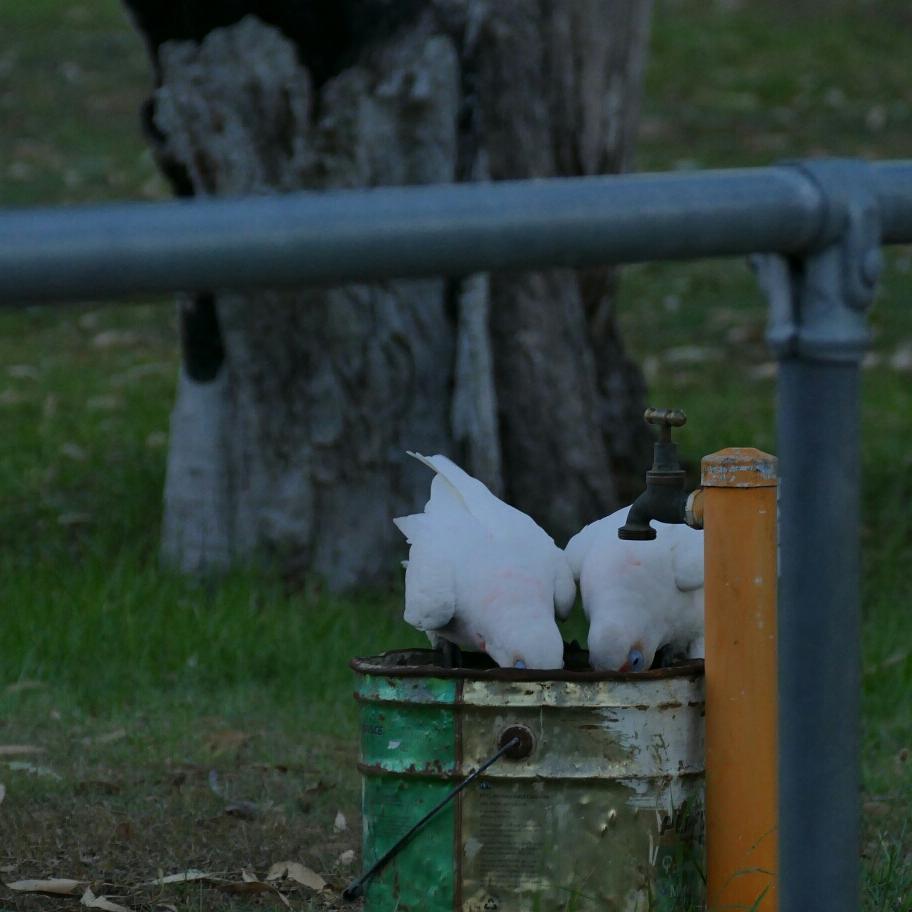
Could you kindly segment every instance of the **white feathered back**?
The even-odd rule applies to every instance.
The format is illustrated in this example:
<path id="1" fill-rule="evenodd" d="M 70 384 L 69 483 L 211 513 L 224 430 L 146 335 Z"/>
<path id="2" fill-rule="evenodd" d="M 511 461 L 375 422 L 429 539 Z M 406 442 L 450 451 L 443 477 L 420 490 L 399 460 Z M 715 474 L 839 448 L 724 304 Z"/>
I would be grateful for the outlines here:
<path id="1" fill-rule="evenodd" d="M 554 611 L 565 617 L 575 601 L 576 586 L 562 552 L 532 518 L 504 502 L 445 456 L 409 453 L 435 472 L 430 497 L 424 512 L 393 520 L 411 545 L 406 574 L 406 620 L 420 629 L 444 636 L 470 648 L 484 648 L 509 653 L 512 641 L 521 654 L 537 652 L 536 631 L 541 628 L 541 637 L 550 641 L 548 667 L 560 667 L 560 657 L 554 658 L 555 642 L 561 643 L 554 621 Z"/>
<path id="2" fill-rule="evenodd" d="M 671 643 L 691 644 L 702 638 L 703 592 L 703 535 L 685 526 L 656 523 L 657 538 L 653 541 L 635 542 L 619 540 L 617 530 L 626 520 L 628 507 L 587 526 L 571 539 L 565 550 L 568 562 L 580 584 L 585 612 L 590 621 L 590 653 L 594 666 L 618 668 L 617 655 L 603 661 L 600 653 L 618 648 L 623 656 L 634 641 L 655 640 L 655 646 Z M 620 638 L 620 627 L 630 631 L 625 641 L 607 644 L 593 639 L 593 630 L 608 628 Z M 645 658 L 652 662 L 652 653 Z"/>

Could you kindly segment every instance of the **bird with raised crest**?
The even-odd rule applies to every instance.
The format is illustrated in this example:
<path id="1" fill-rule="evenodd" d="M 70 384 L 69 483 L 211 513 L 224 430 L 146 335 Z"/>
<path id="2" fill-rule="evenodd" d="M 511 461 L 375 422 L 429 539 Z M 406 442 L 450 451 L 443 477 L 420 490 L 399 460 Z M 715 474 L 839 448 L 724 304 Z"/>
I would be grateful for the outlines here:
<path id="1" fill-rule="evenodd" d="M 444 640 L 462 649 L 485 651 L 501 668 L 556 669 L 563 667 L 563 642 L 555 617 L 566 618 L 575 603 L 576 585 L 563 551 L 532 518 L 496 497 L 486 486 L 443 455 L 427 456 L 409 453 L 435 472 L 425 511 L 393 520 L 410 544 L 405 581 L 405 620 L 428 635 L 434 645 Z"/>

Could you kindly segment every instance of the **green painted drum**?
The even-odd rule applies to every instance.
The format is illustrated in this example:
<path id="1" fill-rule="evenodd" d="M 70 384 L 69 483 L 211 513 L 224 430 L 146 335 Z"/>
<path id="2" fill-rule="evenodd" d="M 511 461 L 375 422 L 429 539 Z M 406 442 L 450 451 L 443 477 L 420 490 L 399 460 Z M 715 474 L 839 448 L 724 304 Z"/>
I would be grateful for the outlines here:
<path id="1" fill-rule="evenodd" d="M 436 665 L 438 654 L 430 650 L 408 650 L 353 660 L 360 708 L 363 833 L 363 862 L 365 870 L 452 788 L 497 750 L 504 730 L 521 725 L 531 735 L 530 752 L 521 759 L 502 758 L 419 831 L 365 888 L 365 911 L 370 912 L 636 912 L 697 909 L 702 898 L 703 772 L 703 662 L 635 675 L 581 671 L 543 672 L 497 668 L 445 669 Z"/>

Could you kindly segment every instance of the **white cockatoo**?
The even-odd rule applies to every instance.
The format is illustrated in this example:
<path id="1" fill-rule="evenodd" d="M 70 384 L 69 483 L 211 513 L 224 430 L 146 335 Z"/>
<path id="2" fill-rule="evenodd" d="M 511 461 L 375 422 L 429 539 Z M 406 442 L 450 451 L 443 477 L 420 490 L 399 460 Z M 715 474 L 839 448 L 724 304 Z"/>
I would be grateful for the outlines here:
<path id="1" fill-rule="evenodd" d="M 488 488 L 441 454 L 430 457 L 409 453 L 436 472 L 424 512 L 393 520 L 411 545 L 406 567 L 404 620 L 428 634 L 434 646 L 441 637 L 464 649 L 485 651 L 502 667 L 557 669 L 563 667 L 563 640 L 554 617 L 566 618 L 575 603 L 576 585 L 564 553 L 531 517 L 498 499 Z"/>
<path id="2" fill-rule="evenodd" d="M 588 525 L 570 540 L 565 551 L 575 577 L 580 583 L 583 607 L 590 624 L 588 644 L 591 665 L 598 670 L 643 671 L 651 668 L 657 649 L 670 645 L 674 652 L 694 658 L 703 656 L 703 585 L 703 533 L 684 526 L 655 522 L 657 537 L 651 541 L 626 541 L 618 538 L 617 529 L 625 523 L 629 507 Z"/>

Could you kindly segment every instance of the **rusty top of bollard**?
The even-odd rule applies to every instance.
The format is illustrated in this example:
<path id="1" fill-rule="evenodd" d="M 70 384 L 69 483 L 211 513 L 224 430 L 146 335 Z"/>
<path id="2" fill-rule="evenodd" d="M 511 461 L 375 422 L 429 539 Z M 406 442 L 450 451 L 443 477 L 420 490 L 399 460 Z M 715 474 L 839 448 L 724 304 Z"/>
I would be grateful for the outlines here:
<path id="1" fill-rule="evenodd" d="M 725 449 L 703 457 L 701 464 L 701 484 L 705 487 L 775 487 L 778 483 L 778 458 L 752 447 L 735 447 Z"/>

